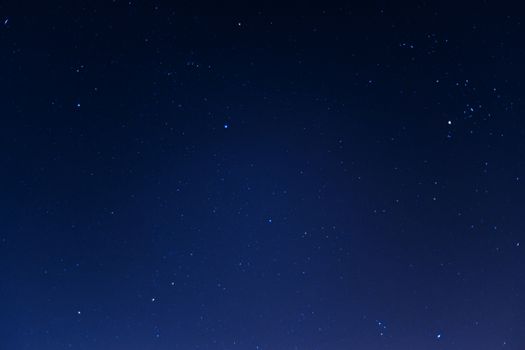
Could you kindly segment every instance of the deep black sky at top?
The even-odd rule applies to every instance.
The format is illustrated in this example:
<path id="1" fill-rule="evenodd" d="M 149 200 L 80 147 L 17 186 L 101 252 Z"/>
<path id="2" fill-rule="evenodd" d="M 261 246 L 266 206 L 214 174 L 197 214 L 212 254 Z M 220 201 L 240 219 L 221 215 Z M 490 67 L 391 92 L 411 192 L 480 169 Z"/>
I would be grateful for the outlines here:
<path id="1" fill-rule="evenodd" d="M 0 141 L 0 349 L 171 349 L 336 350 L 359 349 L 522 349 L 525 345 L 525 223 L 523 219 L 525 187 L 524 30 L 519 9 L 503 8 L 499 2 L 449 3 L 414 2 L 323 4 L 251 4 L 238 5 L 152 1 L 84 1 L 44 2 L 5 1 L 0 4 L 0 93 L 2 127 Z"/>

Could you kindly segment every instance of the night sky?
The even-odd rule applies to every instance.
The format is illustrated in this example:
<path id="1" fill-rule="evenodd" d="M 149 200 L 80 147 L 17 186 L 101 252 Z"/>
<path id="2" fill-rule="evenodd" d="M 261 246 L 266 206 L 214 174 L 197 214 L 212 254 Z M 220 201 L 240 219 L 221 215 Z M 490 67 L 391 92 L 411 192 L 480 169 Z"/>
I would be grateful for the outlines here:
<path id="1" fill-rule="evenodd" d="M 0 350 L 31 350 L 316 350 L 525 349 L 525 34 L 522 11 L 493 1 L 443 3 L 436 1 L 317 3 L 196 3 L 189 1 L 7 1 L 0 2 Z"/>

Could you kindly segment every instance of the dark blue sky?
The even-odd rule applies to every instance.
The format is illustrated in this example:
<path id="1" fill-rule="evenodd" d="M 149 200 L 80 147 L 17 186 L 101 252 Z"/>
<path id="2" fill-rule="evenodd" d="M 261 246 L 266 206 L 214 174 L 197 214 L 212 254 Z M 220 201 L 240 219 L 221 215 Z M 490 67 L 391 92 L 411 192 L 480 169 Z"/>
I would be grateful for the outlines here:
<path id="1" fill-rule="evenodd" d="M 299 350 L 522 349 L 525 345 L 525 211 L 524 30 L 519 8 L 505 8 L 500 2 L 348 2 L 337 5 L 248 3 L 243 5 L 184 2 L 180 1 L 5 1 L 0 4 L 0 223 L 0 349 L 159 350 Z"/>

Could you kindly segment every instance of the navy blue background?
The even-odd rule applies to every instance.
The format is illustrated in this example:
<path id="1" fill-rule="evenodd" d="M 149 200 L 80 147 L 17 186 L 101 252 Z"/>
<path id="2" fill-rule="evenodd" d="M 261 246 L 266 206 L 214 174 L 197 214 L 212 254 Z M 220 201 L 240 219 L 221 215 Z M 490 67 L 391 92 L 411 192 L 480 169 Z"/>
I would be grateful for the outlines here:
<path id="1" fill-rule="evenodd" d="M 218 349 L 291 350 L 388 349 L 521 349 L 525 346 L 524 183 L 525 124 L 523 120 L 524 31 L 519 9 L 506 8 L 500 3 L 375 2 L 339 4 L 225 4 L 154 1 L 85 1 L 51 2 L 11 1 L 0 3 L 0 180 L 0 348 L 5 349 Z"/>

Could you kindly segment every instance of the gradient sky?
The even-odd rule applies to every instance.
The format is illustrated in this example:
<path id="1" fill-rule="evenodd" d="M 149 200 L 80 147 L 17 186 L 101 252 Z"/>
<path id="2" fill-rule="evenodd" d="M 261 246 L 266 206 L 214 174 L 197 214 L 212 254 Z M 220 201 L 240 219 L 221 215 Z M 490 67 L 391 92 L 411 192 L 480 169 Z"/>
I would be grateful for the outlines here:
<path id="1" fill-rule="evenodd" d="M 421 350 L 522 350 L 525 346 L 525 121 L 524 116 L 525 33 L 519 9 L 504 8 L 501 2 L 374 1 L 327 4 L 246 3 L 239 5 L 184 1 L 6 1 L 0 2 L 0 348 L 8 350 Z"/>

